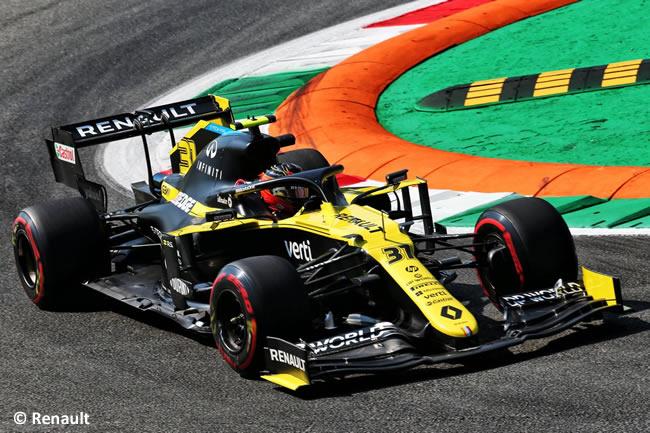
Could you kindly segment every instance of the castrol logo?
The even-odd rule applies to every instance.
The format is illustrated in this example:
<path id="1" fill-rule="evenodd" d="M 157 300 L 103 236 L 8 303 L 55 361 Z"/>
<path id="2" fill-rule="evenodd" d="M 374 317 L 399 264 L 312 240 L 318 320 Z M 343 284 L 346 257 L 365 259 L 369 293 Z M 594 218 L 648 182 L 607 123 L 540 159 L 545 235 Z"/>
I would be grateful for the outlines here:
<path id="1" fill-rule="evenodd" d="M 69 146 L 56 142 L 55 141 L 54 146 L 56 155 L 59 160 L 65 161 L 69 163 L 76 164 L 75 154 L 75 150 L 73 147 Z"/>

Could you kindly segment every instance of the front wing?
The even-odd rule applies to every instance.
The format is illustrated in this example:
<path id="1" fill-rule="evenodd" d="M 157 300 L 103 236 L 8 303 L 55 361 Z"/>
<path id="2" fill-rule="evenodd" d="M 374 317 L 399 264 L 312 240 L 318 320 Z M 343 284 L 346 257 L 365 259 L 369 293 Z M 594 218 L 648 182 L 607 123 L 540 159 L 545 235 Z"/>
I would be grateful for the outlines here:
<path id="1" fill-rule="evenodd" d="M 423 354 L 417 349 L 418 343 L 413 337 L 392 323 L 380 322 L 361 329 L 310 343 L 293 344 L 278 338 L 269 337 L 265 349 L 267 370 L 262 378 L 292 390 L 310 384 L 313 380 L 352 374 L 377 373 L 407 369 L 427 364 L 451 362 L 495 350 L 507 348 L 522 343 L 526 340 L 546 337 L 563 331 L 602 312 L 622 313 L 627 308 L 622 305 L 619 279 L 593 272 L 583 268 L 583 282 L 564 284 L 560 281 L 554 288 L 505 296 L 500 300 L 504 315 L 504 335 L 499 339 L 472 347 L 433 354 Z"/>

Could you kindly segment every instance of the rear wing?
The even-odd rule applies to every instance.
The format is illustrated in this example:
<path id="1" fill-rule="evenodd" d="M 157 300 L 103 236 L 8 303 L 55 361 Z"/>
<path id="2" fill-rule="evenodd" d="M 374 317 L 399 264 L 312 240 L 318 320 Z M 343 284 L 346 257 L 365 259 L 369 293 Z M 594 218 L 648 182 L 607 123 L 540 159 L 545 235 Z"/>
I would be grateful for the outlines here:
<path id="1" fill-rule="evenodd" d="M 102 186 L 86 180 L 79 156 L 78 149 L 109 142 L 141 136 L 142 138 L 151 186 L 152 181 L 151 164 L 145 135 L 160 131 L 169 130 L 173 142 L 173 128 L 191 125 L 201 120 L 209 120 L 220 119 L 222 124 L 233 125 L 234 120 L 228 100 L 212 95 L 207 96 L 148 108 L 131 113 L 123 113 L 79 123 L 52 128 L 52 139 L 45 139 L 56 181 L 79 190 L 84 197 L 92 201 L 100 209 L 106 209 L 106 194 Z"/>
<path id="2" fill-rule="evenodd" d="M 53 140 L 57 142 L 78 148 L 139 136 L 142 132 L 137 125 L 139 121 L 144 132 L 148 134 L 168 129 L 190 125 L 202 120 L 221 118 L 227 120 L 230 124 L 234 122 L 229 105 L 222 108 L 218 102 L 229 104 L 227 100 L 210 95 L 203 97 L 139 110 L 134 113 L 124 113 L 79 123 L 52 128 Z"/>

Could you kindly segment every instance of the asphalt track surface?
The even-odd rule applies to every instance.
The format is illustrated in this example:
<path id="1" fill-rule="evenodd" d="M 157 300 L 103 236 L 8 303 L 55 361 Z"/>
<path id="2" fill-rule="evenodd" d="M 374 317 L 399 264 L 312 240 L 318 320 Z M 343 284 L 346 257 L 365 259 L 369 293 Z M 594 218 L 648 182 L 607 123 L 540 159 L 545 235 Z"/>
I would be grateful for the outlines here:
<path id="1" fill-rule="evenodd" d="M 42 1 L 6 0 L 0 3 L 0 69 L 1 97 L 0 140 L 4 156 L 0 179 L 0 288 L 0 431 L 59 431 L 63 426 L 14 425 L 13 413 L 71 414 L 88 412 L 90 426 L 73 426 L 66 431 L 493 431 L 650 431 L 648 398 L 650 387 L 650 284 L 647 261 L 650 245 L 649 237 L 578 237 L 578 255 L 583 265 L 623 277 L 624 295 L 637 311 L 627 316 L 578 327 L 557 337 L 527 343 L 511 351 L 492 354 L 464 365 L 441 365 L 383 377 L 362 377 L 316 386 L 296 396 L 265 382 L 239 379 L 220 358 L 210 339 L 200 339 L 153 315 L 142 314 L 98 296 L 88 296 L 82 304 L 62 313 L 41 312 L 29 302 L 18 284 L 10 244 L 11 223 L 19 210 L 37 201 L 74 194 L 62 186 L 54 184 L 43 141 L 49 126 L 93 118 L 121 110 L 132 110 L 181 83 L 237 57 L 324 27 L 400 3 L 395 1 L 246 2 L 242 1 L 140 2 Z M 481 323 L 489 330 L 495 313 L 480 296 L 471 274 L 460 278 L 454 289 L 487 314 Z M 111 189 L 110 207 L 126 206 L 130 200 Z M 91 155 L 82 155 L 89 179 L 96 176 Z"/>

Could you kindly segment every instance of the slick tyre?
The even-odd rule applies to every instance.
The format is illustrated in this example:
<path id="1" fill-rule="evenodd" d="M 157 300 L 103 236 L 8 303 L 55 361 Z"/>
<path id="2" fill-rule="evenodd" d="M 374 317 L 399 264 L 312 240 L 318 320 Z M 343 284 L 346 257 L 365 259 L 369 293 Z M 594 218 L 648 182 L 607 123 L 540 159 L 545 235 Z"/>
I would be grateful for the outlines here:
<path id="1" fill-rule="evenodd" d="M 211 294 L 210 307 L 211 329 L 218 349 L 225 361 L 243 377 L 256 377 L 263 366 L 264 356 L 263 349 L 268 335 L 290 340 L 306 330 L 309 325 L 308 299 L 302 282 L 295 268 L 285 259 L 275 256 L 257 256 L 236 261 L 224 266 L 216 278 Z"/>
<path id="2" fill-rule="evenodd" d="M 81 198 L 68 198 L 40 203 L 22 210 L 14 222 L 12 239 L 15 261 L 20 281 L 27 295 L 39 308 L 53 310 L 65 308 L 81 282 L 93 279 L 105 274 L 110 270 L 108 243 L 104 227 L 96 211 L 89 202 Z"/>
<path id="3" fill-rule="evenodd" d="M 499 298 L 505 295 L 520 292 L 552 287 L 560 278 L 566 281 L 576 281 L 578 272 L 577 259 L 573 239 L 567 225 L 557 210 L 546 201 L 538 198 L 520 198 L 502 203 L 487 210 L 480 216 L 476 224 L 474 242 L 481 245 L 474 248 L 479 280 L 489 298 L 499 307 Z"/>

